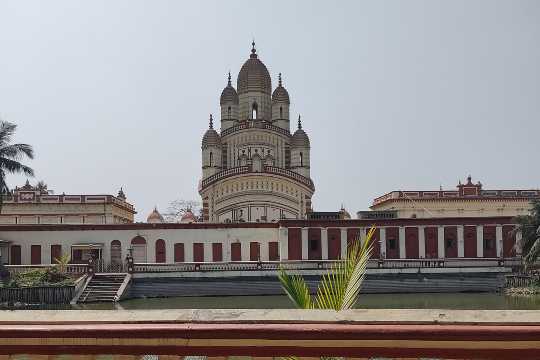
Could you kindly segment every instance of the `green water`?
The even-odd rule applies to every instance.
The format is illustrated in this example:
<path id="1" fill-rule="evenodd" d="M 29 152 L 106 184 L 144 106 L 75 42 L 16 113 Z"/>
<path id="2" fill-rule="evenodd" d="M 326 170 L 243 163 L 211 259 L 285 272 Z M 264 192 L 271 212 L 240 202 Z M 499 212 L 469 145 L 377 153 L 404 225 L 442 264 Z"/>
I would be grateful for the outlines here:
<path id="1" fill-rule="evenodd" d="M 491 309 L 540 310 L 540 295 L 527 297 L 519 296 L 509 296 L 493 293 L 428 293 L 426 294 L 365 294 L 360 296 L 357 308 L 381 308 L 394 309 L 401 308 L 422 309 L 426 308 L 447 309 Z M 134 299 L 122 301 L 116 305 L 107 303 L 97 303 L 73 306 L 76 309 L 185 309 L 228 308 L 261 308 L 265 309 L 274 308 L 292 308 L 290 300 L 285 296 L 228 296 L 226 297 L 189 297 L 155 298 Z"/>

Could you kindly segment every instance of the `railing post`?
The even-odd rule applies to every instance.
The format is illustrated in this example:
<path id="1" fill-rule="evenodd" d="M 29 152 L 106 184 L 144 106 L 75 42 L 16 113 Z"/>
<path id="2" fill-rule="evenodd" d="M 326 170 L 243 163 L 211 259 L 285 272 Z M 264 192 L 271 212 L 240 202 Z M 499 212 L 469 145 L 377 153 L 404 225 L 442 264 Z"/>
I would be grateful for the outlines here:
<path id="1" fill-rule="evenodd" d="M 129 274 L 133 274 L 135 272 L 134 265 L 134 261 L 132 256 L 128 255 L 126 258 L 127 264 L 127 269 Z"/>

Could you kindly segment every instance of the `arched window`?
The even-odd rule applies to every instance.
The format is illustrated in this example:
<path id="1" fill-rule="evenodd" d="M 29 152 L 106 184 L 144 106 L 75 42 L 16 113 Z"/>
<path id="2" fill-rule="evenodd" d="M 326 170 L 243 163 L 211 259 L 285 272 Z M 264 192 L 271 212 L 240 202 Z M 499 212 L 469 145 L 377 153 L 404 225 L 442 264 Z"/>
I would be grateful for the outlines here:
<path id="1" fill-rule="evenodd" d="M 280 113 L 280 119 L 284 118 L 283 117 L 283 109 L 280 105 L 280 111 L 279 109 Z"/>
<path id="2" fill-rule="evenodd" d="M 212 166 L 213 160 L 213 154 L 214 153 L 210 152 L 209 157 L 209 166 Z"/>
<path id="3" fill-rule="evenodd" d="M 257 103 L 253 103 L 252 108 L 252 119 L 255 120 L 257 119 L 257 115 L 258 109 Z"/>
<path id="4" fill-rule="evenodd" d="M 304 153 L 300 152 L 300 166 L 303 166 L 303 154 Z"/>
<path id="5" fill-rule="evenodd" d="M 231 108 L 229 105 L 228 110 L 228 119 L 232 118 L 231 117 Z"/>

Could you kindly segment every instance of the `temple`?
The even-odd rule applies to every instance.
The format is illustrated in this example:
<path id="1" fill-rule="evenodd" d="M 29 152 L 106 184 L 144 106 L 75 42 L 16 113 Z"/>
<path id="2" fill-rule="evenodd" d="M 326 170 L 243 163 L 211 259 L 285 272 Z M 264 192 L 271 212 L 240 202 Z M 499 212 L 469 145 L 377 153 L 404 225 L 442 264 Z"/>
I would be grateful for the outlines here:
<path id="1" fill-rule="evenodd" d="M 280 219 L 304 219 L 311 210 L 311 201 L 315 188 L 310 176 L 310 139 L 303 129 L 300 116 L 298 116 L 297 129 L 291 135 L 290 126 L 290 98 L 279 73 L 278 86 L 272 91 L 272 80 L 267 68 L 259 58 L 253 41 L 250 56 L 243 65 L 238 75 L 236 90 L 232 85 L 230 72 L 227 84 L 220 97 L 221 117 L 221 126 L 219 134 L 214 128 L 212 114 L 209 120 L 209 127 L 202 139 L 202 178 L 199 189 L 203 205 L 203 222 L 274 222 Z"/>

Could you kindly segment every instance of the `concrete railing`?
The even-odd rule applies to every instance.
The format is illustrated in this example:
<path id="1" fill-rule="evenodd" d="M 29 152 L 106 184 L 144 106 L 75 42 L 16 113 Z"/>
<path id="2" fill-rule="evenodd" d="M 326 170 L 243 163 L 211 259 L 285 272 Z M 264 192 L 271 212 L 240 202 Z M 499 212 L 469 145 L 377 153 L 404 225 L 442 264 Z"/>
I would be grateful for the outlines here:
<path id="1" fill-rule="evenodd" d="M 58 265 L 48 264 L 42 264 L 38 265 L 5 265 L 6 269 L 13 275 L 39 269 L 45 269 Z M 78 275 L 86 273 L 88 270 L 88 264 L 67 264 L 65 271 L 67 274 Z"/>
<path id="2" fill-rule="evenodd" d="M 200 262 L 162 263 L 134 263 L 134 273 L 190 272 L 211 272 L 234 271 L 276 271 L 281 267 L 287 270 L 321 270 L 330 269 L 336 260 L 300 260 L 298 261 L 266 261 Z M 471 267 L 511 267 L 519 264 L 521 260 L 516 258 L 498 259 L 497 258 L 491 259 L 462 258 L 459 259 L 373 259 L 368 262 L 367 269 L 396 269 L 419 268 L 448 268 Z"/>
<path id="3" fill-rule="evenodd" d="M 144 354 L 167 355 L 167 359 L 178 360 L 187 355 L 217 357 L 235 356 L 254 357 L 321 357 L 374 358 L 426 358 L 537 359 L 540 352 L 540 312 L 523 310 L 516 311 L 502 310 L 493 311 L 471 310 L 362 309 L 341 311 L 268 309 L 260 310 L 167 310 L 142 310 L 30 311 L 0 311 L 0 355 L 26 354 L 25 359 L 42 359 L 44 355 L 95 355 L 108 354 L 113 359 L 133 360 Z"/>

